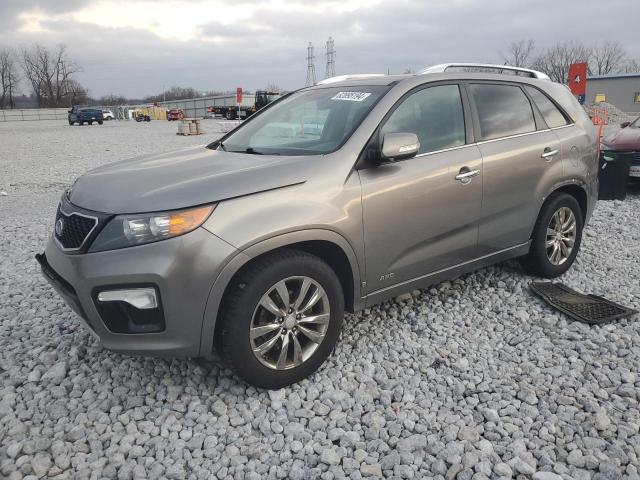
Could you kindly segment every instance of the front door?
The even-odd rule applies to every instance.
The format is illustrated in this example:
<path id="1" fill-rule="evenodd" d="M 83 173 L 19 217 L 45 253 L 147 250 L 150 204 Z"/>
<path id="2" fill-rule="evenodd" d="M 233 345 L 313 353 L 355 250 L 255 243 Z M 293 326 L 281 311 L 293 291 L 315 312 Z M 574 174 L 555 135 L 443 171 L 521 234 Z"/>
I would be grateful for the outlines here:
<path id="1" fill-rule="evenodd" d="M 481 212 L 482 184 L 482 159 L 477 146 L 466 142 L 464 112 L 459 85 L 453 84 L 423 88 L 405 97 L 380 128 L 380 137 L 387 133 L 416 133 L 422 145 L 418 155 L 408 160 L 365 168 L 358 172 L 361 180 L 366 268 L 367 294 L 474 259 L 476 255 L 479 216 Z"/>

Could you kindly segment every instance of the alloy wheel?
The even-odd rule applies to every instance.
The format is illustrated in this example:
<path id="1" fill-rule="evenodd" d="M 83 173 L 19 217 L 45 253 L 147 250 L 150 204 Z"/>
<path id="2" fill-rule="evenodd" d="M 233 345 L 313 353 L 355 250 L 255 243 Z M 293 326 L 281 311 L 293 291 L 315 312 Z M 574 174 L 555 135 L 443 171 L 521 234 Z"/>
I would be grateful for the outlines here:
<path id="1" fill-rule="evenodd" d="M 567 207 L 560 207 L 554 214 L 551 219 L 547 228 L 546 240 L 545 244 L 547 257 L 551 264 L 558 266 L 566 262 L 571 255 L 576 240 L 577 228 L 576 219 L 572 210 Z"/>
<path id="2" fill-rule="evenodd" d="M 249 331 L 250 342 L 253 353 L 262 364 L 274 370 L 287 370 L 299 366 L 312 356 L 324 339 L 330 322 L 330 308 L 329 299 L 325 291 L 319 283 L 307 276 L 296 276 L 284 279 L 271 286 L 263 295 L 254 311 Z"/>

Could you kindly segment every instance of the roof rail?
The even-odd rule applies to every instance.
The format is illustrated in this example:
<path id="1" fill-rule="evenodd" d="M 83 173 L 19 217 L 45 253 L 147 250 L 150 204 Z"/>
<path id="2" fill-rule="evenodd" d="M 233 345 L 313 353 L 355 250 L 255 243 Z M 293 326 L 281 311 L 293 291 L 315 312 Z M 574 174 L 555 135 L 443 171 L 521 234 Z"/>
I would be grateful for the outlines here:
<path id="1" fill-rule="evenodd" d="M 358 79 L 364 79 L 372 77 L 376 77 L 385 76 L 384 74 L 352 74 L 348 75 L 342 75 L 328 78 L 320 81 L 317 85 L 329 84 L 338 82 L 342 81 Z"/>
<path id="2" fill-rule="evenodd" d="M 500 65 L 476 63 L 446 63 L 429 67 L 422 70 L 417 74 L 442 73 L 451 68 L 463 68 L 489 70 L 496 70 L 496 73 L 503 73 L 506 71 L 512 72 L 517 75 L 519 73 L 523 74 L 528 77 L 546 80 L 550 80 L 550 77 L 544 73 L 530 69 L 505 65 Z"/>

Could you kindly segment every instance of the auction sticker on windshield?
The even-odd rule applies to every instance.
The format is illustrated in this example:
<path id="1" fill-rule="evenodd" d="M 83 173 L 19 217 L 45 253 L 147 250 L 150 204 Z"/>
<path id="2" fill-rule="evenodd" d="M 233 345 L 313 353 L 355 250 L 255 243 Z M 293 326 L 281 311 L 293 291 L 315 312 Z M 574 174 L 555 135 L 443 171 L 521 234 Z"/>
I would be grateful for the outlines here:
<path id="1" fill-rule="evenodd" d="M 362 92 L 340 92 L 330 99 L 334 100 L 351 101 L 360 102 L 366 99 L 372 93 Z"/>

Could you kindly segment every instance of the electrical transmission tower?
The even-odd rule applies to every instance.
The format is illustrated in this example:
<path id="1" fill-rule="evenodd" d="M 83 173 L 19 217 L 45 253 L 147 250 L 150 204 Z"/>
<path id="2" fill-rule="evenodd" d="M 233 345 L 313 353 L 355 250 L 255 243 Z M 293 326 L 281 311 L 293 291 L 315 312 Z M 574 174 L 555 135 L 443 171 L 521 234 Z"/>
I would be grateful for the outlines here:
<path id="1" fill-rule="evenodd" d="M 316 81 L 315 68 L 315 64 L 314 47 L 310 41 L 307 49 L 308 53 L 307 57 L 308 63 L 306 83 L 306 86 L 310 86 L 315 85 Z"/>
<path id="2" fill-rule="evenodd" d="M 330 36 L 326 43 L 326 63 L 325 78 L 330 78 L 335 76 L 335 46 L 334 41 Z"/>

